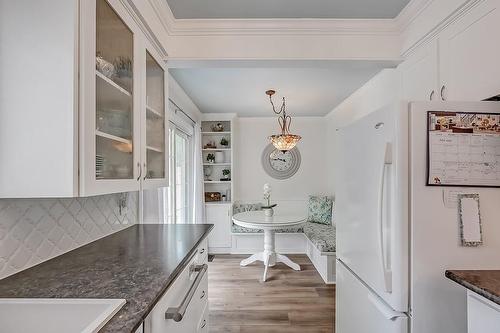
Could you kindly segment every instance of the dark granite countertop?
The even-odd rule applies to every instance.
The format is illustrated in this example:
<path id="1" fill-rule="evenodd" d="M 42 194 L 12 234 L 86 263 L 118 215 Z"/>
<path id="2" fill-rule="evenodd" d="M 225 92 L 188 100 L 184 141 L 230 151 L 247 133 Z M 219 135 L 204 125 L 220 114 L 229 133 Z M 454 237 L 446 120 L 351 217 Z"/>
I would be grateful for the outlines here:
<path id="1" fill-rule="evenodd" d="M 9 298 L 105 298 L 126 299 L 126 304 L 99 332 L 134 332 L 149 313 L 159 299 L 182 270 L 201 241 L 206 237 L 214 226 L 206 224 L 186 225 L 138 224 L 113 234 L 6 278 L 0 281 L 0 297 Z"/>
<path id="2" fill-rule="evenodd" d="M 446 277 L 469 289 L 474 292 L 500 305 L 500 270 L 448 270 L 444 273 Z"/>

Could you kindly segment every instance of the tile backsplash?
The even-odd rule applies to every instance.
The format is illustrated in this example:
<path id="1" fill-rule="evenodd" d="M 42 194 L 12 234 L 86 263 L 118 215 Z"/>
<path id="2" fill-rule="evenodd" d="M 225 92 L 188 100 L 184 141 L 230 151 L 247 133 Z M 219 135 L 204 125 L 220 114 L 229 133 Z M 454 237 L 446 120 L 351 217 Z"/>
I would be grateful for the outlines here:
<path id="1" fill-rule="evenodd" d="M 0 279 L 64 253 L 115 232 L 123 229 L 138 221 L 138 192 L 131 192 L 124 194 L 114 194 L 83 198 L 41 199 L 0 199 Z M 125 207 L 120 211 L 119 202 L 120 198 L 125 199 Z"/>

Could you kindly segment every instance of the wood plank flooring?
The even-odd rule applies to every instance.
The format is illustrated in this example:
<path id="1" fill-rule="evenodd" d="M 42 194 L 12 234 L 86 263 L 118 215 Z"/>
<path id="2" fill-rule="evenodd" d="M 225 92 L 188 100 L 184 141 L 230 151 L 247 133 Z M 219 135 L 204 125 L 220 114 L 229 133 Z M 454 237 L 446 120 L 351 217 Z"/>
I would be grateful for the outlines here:
<path id="1" fill-rule="evenodd" d="M 258 282 L 263 273 L 263 266 L 261 262 L 257 262 L 246 267 L 239 267 L 239 261 L 249 256 L 223 255 L 216 255 L 213 261 L 209 263 L 209 304 L 210 308 L 209 319 L 211 333 L 314 333 L 332 333 L 334 329 L 335 297 L 335 286 L 325 284 L 306 255 L 290 255 L 289 257 L 301 266 L 302 271 L 295 271 L 280 263 L 268 270 L 268 281 L 264 283 Z"/>

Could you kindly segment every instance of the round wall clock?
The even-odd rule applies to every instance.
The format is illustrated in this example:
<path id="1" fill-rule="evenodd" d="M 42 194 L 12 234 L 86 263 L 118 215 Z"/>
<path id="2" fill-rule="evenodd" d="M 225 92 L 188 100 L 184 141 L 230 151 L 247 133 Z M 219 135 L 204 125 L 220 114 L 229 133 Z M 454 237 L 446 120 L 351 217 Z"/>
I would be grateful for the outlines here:
<path id="1" fill-rule="evenodd" d="M 282 152 L 278 150 L 270 143 L 264 150 L 262 154 L 261 162 L 264 169 L 268 175 L 276 179 L 287 179 L 293 176 L 298 170 L 300 166 L 301 162 L 301 156 L 299 151 L 297 147 L 293 148 L 293 149 L 286 152 Z"/>

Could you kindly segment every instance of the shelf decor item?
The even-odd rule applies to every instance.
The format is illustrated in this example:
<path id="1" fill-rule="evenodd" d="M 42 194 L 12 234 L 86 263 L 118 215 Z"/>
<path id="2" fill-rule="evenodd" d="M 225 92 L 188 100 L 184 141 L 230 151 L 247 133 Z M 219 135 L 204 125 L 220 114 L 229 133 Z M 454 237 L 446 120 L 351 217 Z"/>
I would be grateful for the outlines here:
<path id="1" fill-rule="evenodd" d="M 215 149 L 216 147 L 215 141 L 209 141 L 205 146 L 204 144 L 204 149 Z"/>
<path id="2" fill-rule="evenodd" d="M 221 193 L 219 192 L 205 192 L 205 202 L 216 202 L 221 201 Z"/>
<path id="3" fill-rule="evenodd" d="M 223 169 L 222 172 L 223 178 L 219 179 L 222 181 L 230 181 L 230 173 L 231 173 L 229 169 Z"/>
<path id="4" fill-rule="evenodd" d="M 211 130 L 214 132 L 220 132 L 224 131 L 224 125 L 223 127 L 222 123 L 216 123 L 211 126 Z"/>
<path id="5" fill-rule="evenodd" d="M 224 153 L 220 151 L 216 151 L 218 152 L 215 152 L 215 163 L 224 163 Z"/>
<path id="6" fill-rule="evenodd" d="M 283 97 L 282 104 L 279 110 L 280 111 L 276 111 L 274 104 L 272 100 L 272 96 L 276 93 L 274 90 L 267 90 L 266 93 L 269 97 L 270 102 L 272 106 L 273 112 L 278 115 L 278 122 L 280 126 L 281 132 L 280 134 L 272 135 L 268 137 L 275 148 L 283 152 L 289 151 L 294 148 L 301 138 L 301 136 L 292 134 L 290 132 L 291 116 L 286 114 L 286 110 L 285 97 Z"/>
<path id="7" fill-rule="evenodd" d="M 227 138 L 223 137 L 220 141 L 220 145 L 225 148 L 227 148 L 229 146 L 229 142 Z"/>
<path id="8" fill-rule="evenodd" d="M 131 92 L 132 88 L 132 81 L 133 71 L 132 60 L 129 58 L 124 56 L 120 56 L 114 59 L 113 64 L 115 68 L 116 74 L 116 78 L 113 80 L 128 91 Z"/>
<path id="9" fill-rule="evenodd" d="M 211 153 L 210 153 L 206 155 L 208 156 L 207 157 L 206 159 L 208 163 L 215 163 L 215 154 Z"/>
<path id="10" fill-rule="evenodd" d="M 210 166 L 205 166 L 204 168 L 204 172 L 205 180 L 207 181 L 211 181 L 210 176 L 212 173 L 212 167 Z"/>
<path id="11" fill-rule="evenodd" d="M 98 51 L 96 58 L 96 69 L 106 77 L 108 78 L 112 78 L 115 74 L 115 66 L 109 62 L 104 59 L 100 54 Z"/>

